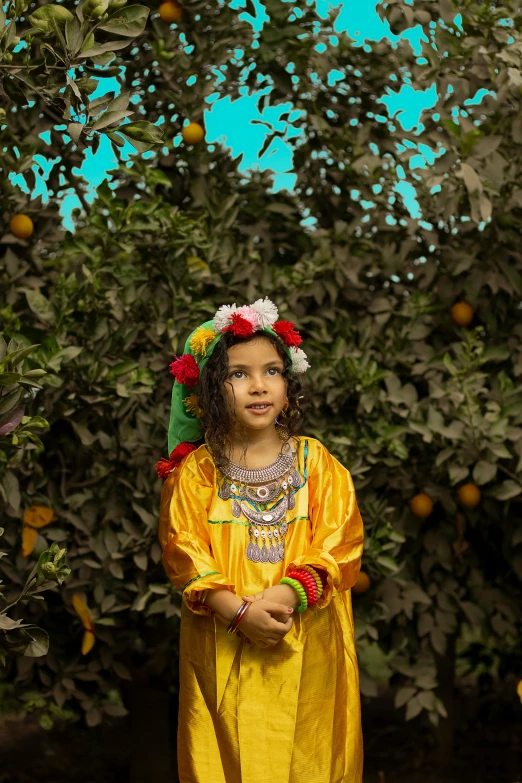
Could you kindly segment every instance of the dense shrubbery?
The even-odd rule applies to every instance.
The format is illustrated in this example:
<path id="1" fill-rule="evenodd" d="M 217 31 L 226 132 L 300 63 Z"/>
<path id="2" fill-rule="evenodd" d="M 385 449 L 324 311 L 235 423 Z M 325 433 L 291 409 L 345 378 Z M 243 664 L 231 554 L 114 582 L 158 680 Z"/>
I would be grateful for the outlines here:
<path id="1" fill-rule="evenodd" d="M 89 725 L 125 712 L 118 691 L 121 680 L 147 677 L 175 687 L 177 594 L 164 578 L 156 532 L 160 486 L 153 465 L 165 452 L 171 381 L 167 365 L 193 326 L 211 316 L 219 304 L 267 295 L 278 303 L 282 317 L 298 321 L 312 364 L 308 433 L 322 439 L 354 473 L 366 528 L 365 569 L 371 588 L 354 597 L 363 693 L 374 695 L 379 685 L 391 684 L 410 719 L 425 710 L 434 724 L 450 710 L 455 661 L 461 674 L 493 678 L 522 675 L 522 660 L 516 644 L 521 622 L 522 529 L 516 509 L 522 496 L 522 369 L 519 254 L 520 92 L 504 53 L 519 57 L 518 25 L 507 33 L 499 19 L 519 11 L 461 6 L 465 35 L 459 32 L 450 3 L 440 3 L 443 23 L 430 27 L 434 3 L 387 4 L 392 18 L 421 23 L 438 48 L 425 44 L 428 65 L 416 63 L 407 46 L 394 49 L 381 42 L 368 53 L 344 39 L 321 55 L 313 48 L 318 39 L 330 42 L 327 23 L 312 37 L 316 17 L 309 8 L 299 20 L 284 3 L 267 2 L 273 23 L 264 27 L 256 50 L 249 25 L 236 26 L 234 10 L 189 3 L 177 31 L 154 18 L 132 56 L 117 58 L 149 121 L 163 121 L 165 140 L 180 132 L 184 117 L 201 120 L 204 96 L 211 91 L 208 57 L 229 68 L 221 90 L 237 97 L 241 81 L 253 88 L 260 72 L 274 85 L 269 102 L 291 101 L 303 114 L 295 122 L 303 131 L 295 150 L 296 194 L 272 194 L 268 175 L 255 175 L 246 182 L 223 151 L 181 144 L 114 173 L 115 190 L 103 184 L 89 213 L 78 217 L 76 232 L 61 235 L 54 205 L 42 210 L 4 180 L 2 311 L 5 338 L 39 346 L 25 359 L 24 373 L 41 366 L 47 372 L 31 411 L 48 419 L 41 452 L 33 441 L 11 445 L 26 456 L 15 466 L 21 495 L 17 503 L 3 465 L 5 536 L 14 566 L 1 569 L 14 586 L 51 538 L 67 547 L 72 574 L 43 617 L 39 603 L 27 607 L 51 635 L 50 654 L 18 665 L 16 683 L 70 708 L 83 708 Z M 439 101 L 419 137 L 373 117 L 381 111 L 376 99 L 407 77 L 406 65 L 416 86 L 438 83 Z M 53 103 L 44 93 L 32 109 L 9 114 L 1 142 L 18 145 L 22 158 L 2 158 L 20 172 L 40 145 L 37 110 Z M 27 559 L 20 552 L 20 515 L 30 504 L 50 507 L 55 515 Z M 424 219 L 412 219 L 395 190 L 399 175 L 415 184 Z M 15 212 L 31 213 L 37 229 L 31 239 L 17 240 L 6 227 Z M 402 169 L 423 141 L 440 155 L 432 167 Z M 431 497 L 433 511 L 424 518 L 411 512 L 410 500 L 420 493 Z M 81 152 L 71 142 L 62 153 L 70 182 Z M 480 88 L 498 92 L 494 99 L 460 109 Z M 467 483 L 480 488 L 480 502 L 474 508 L 458 490 Z M 232 30 L 245 51 L 238 62 L 224 33 Z M 97 642 L 81 657 L 82 638 L 94 629 Z M 450 310 L 460 300 L 469 304 L 473 321 L 463 326 L 467 308 Z M 188 56 L 181 47 L 180 29 L 196 49 Z M 191 71 L 206 75 L 189 89 L 184 82 Z M 339 82 L 328 78 L 333 67 L 347 76 Z M 240 75 L 241 67 L 257 59 L 257 68 Z M 51 137 L 55 150 L 61 136 L 53 129 Z"/>

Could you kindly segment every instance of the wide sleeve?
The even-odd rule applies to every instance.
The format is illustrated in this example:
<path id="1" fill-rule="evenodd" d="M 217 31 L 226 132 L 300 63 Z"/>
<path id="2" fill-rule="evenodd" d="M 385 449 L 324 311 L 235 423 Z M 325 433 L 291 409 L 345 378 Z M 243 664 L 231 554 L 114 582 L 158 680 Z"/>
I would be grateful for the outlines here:
<path id="1" fill-rule="evenodd" d="M 355 583 L 359 574 L 363 549 L 364 532 L 362 519 L 358 508 L 353 481 L 350 472 L 317 441 L 317 450 L 311 462 L 308 481 L 309 493 L 309 516 L 312 527 L 312 541 L 307 551 L 293 561 L 290 566 L 310 565 L 326 572 L 327 578 L 322 595 L 317 604 L 319 609 L 328 605 L 335 594 L 352 587 Z"/>
<path id="2" fill-rule="evenodd" d="M 163 485 L 160 505 L 159 538 L 163 553 L 162 560 L 169 579 L 182 592 L 185 603 L 196 614 L 212 615 L 211 610 L 201 602 L 201 594 L 209 589 L 224 587 L 234 592 L 234 586 L 230 579 L 221 571 L 212 555 L 207 520 L 213 492 L 213 483 L 209 476 L 200 468 L 192 464 L 185 467 L 181 466 L 173 471 Z"/>

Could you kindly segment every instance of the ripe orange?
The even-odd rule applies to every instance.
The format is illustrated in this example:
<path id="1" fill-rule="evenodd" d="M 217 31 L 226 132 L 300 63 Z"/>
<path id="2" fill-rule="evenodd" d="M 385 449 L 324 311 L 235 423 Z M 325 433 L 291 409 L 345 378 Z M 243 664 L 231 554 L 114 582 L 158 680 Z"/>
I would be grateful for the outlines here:
<path id="1" fill-rule="evenodd" d="M 366 573 L 361 571 L 357 579 L 356 583 L 352 586 L 352 591 L 356 593 L 363 593 L 367 591 L 371 585 L 371 581 L 369 577 Z"/>
<path id="2" fill-rule="evenodd" d="M 32 219 L 26 215 L 21 213 L 13 216 L 10 221 L 10 230 L 18 239 L 25 239 L 31 236 L 34 230 L 34 225 Z"/>
<path id="3" fill-rule="evenodd" d="M 193 122 L 186 126 L 182 130 L 182 136 L 184 141 L 188 144 L 196 144 L 200 142 L 204 137 L 205 133 L 204 128 L 200 124 Z"/>
<path id="4" fill-rule="evenodd" d="M 410 509 L 415 516 L 419 518 L 424 519 L 430 516 L 433 510 L 433 501 L 427 494 L 419 493 L 410 499 Z"/>
<path id="5" fill-rule="evenodd" d="M 462 326 L 466 326 L 470 324 L 473 319 L 473 310 L 467 302 L 461 301 L 453 305 L 450 311 L 451 317 L 455 324 Z"/>
<path id="6" fill-rule="evenodd" d="M 468 508 L 475 508 L 479 504 L 481 497 L 480 489 L 474 484 L 469 483 L 460 487 L 458 491 L 458 499 L 462 505 Z"/>
<path id="7" fill-rule="evenodd" d="M 178 22 L 181 18 L 183 12 L 179 3 L 174 0 L 167 0 L 161 4 L 159 8 L 159 13 L 160 17 L 164 22 L 171 23 Z"/>

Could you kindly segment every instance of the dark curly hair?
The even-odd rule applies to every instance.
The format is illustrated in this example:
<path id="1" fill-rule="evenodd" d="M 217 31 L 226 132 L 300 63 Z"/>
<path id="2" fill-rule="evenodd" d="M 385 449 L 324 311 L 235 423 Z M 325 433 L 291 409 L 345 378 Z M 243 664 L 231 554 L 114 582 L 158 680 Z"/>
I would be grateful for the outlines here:
<path id="1" fill-rule="evenodd" d="M 258 333 L 246 338 L 241 338 L 228 333 L 223 334 L 202 372 L 200 382 L 199 406 L 202 410 L 201 421 L 205 434 L 206 443 L 218 468 L 225 467 L 229 458 L 230 440 L 230 432 L 238 433 L 246 453 L 248 443 L 245 430 L 236 417 L 225 388 L 229 365 L 228 356 L 228 349 L 239 343 L 246 343 L 256 339 L 264 339 L 272 343 L 283 362 L 283 376 L 287 385 L 288 408 L 278 415 L 278 424 L 286 439 L 297 434 L 301 427 L 303 419 L 303 402 L 305 398 L 305 391 L 298 377 L 291 373 L 292 363 L 279 339 L 266 332 Z"/>

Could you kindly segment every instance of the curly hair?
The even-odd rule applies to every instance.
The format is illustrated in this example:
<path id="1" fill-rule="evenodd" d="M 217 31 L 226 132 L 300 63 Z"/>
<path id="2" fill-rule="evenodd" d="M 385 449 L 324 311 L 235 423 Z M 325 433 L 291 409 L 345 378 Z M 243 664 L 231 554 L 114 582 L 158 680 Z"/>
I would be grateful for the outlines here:
<path id="1" fill-rule="evenodd" d="M 205 434 L 205 440 L 217 467 L 222 469 L 228 462 L 230 450 L 230 433 L 238 434 L 243 446 L 245 456 L 248 445 L 245 429 L 236 418 L 235 413 L 225 389 L 229 366 L 228 349 L 239 343 L 246 343 L 256 339 L 264 339 L 272 343 L 283 362 L 283 376 L 287 385 L 288 408 L 278 415 L 278 424 L 285 440 L 297 434 L 302 425 L 303 417 L 302 401 L 306 398 L 300 379 L 291 373 L 292 365 L 290 359 L 279 339 L 267 333 L 258 333 L 246 338 L 242 338 L 225 333 L 218 342 L 201 375 L 200 386 L 199 404 L 202 410 L 201 421 Z"/>

